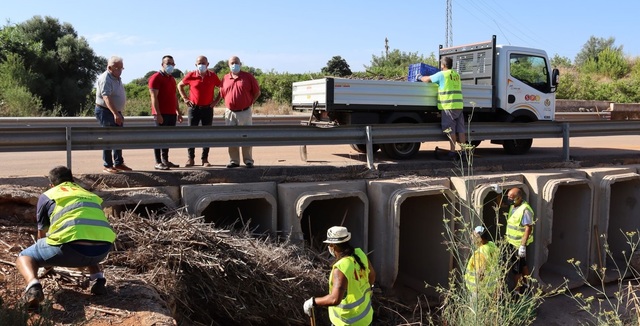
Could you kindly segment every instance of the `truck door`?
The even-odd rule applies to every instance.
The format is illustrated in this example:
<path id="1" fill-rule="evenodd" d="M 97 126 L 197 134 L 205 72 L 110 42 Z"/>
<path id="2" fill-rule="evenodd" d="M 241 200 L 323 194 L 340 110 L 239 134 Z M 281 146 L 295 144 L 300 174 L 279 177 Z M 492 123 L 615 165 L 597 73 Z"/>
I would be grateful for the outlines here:
<path id="1" fill-rule="evenodd" d="M 506 111 L 512 115 L 515 120 L 526 122 L 540 120 L 554 120 L 555 94 L 552 89 L 550 71 L 546 56 L 515 51 L 509 51 L 509 60 L 507 72 L 506 92 L 507 96 Z"/>

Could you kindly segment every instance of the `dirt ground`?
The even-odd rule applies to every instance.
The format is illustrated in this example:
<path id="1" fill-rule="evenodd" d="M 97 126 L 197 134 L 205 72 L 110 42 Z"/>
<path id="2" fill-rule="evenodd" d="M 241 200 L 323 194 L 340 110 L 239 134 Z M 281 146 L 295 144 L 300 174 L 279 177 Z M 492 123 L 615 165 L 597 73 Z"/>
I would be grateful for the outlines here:
<path id="1" fill-rule="evenodd" d="M 176 325 L 172 312 L 154 288 L 127 271 L 106 266 L 107 285 L 108 293 L 103 296 L 94 296 L 90 294 L 88 276 L 70 277 L 63 274 L 54 274 L 42 279 L 46 299 L 40 312 L 33 312 L 32 319 L 42 315 L 57 325 L 77 325 L 100 326 L 112 325 L 135 326 L 151 326 Z M 24 290 L 24 282 L 14 265 L 18 253 L 34 242 L 34 236 L 36 232 L 34 204 L 29 202 L 8 204 L 4 202 L 0 207 L 0 297 L 4 302 L 4 307 L 13 307 L 18 304 Z M 588 314 L 582 311 L 572 299 L 562 295 L 547 298 L 538 310 L 535 325 L 555 326 L 585 323 L 590 320 Z M 617 288 L 615 283 L 607 286 L 607 295 L 610 299 Z M 584 287 L 576 290 L 589 295 L 598 294 Z M 0 325 L 6 325 L 1 320 Z"/>
<path id="2" fill-rule="evenodd" d="M 39 312 L 32 312 L 32 318 L 36 319 L 41 316 L 51 320 L 56 325 L 78 325 L 101 326 L 112 325 L 133 326 L 154 325 L 158 326 L 175 325 L 174 319 L 162 300 L 153 288 L 135 280 L 132 276 L 122 275 L 116 270 L 107 270 L 105 274 L 115 276 L 118 280 L 130 279 L 124 282 L 118 281 L 107 284 L 108 293 L 103 296 L 94 296 L 90 294 L 88 276 L 84 275 L 79 277 L 64 277 L 55 273 L 48 275 L 41 280 L 45 294 L 45 300 Z M 23 221 L 17 216 L 35 216 L 34 209 L 21 205 L 3 205 L 0 215 L 0 295 L 6 307 L 16 307 L 22 297 L 25 284 L 14 263 L 19 252 L 34 242 L 33 236 L 36 230 L 35 221 Z M 8 324 L 0 321 L 3 326 Z"/>

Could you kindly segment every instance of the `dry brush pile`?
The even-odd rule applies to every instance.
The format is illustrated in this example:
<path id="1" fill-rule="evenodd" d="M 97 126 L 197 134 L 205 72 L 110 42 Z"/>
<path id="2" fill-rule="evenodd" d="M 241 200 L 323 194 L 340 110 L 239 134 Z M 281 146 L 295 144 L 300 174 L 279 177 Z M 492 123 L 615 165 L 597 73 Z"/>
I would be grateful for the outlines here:
<path id="1" fill-rule="evenodd" d="M 128 212 L 110 219 L 118 234 L 114 250 L 103 264 L 107 267 L 125 267 L 138 277 L 155 287 L 171 308 L 177 321 L 185 325 L 296 325 L 308 323 L 309 319 L 302 311 L 302 302 L 313 294 L 317 295 L 326 292 L 328 265 L 319 261 L 312 253 L 287 243 L 277 243 L 268 238 L 253 237 L 248 231 L 233 231 L 218 229 L 199 218 L 177 212 L 145 219 Z"/>

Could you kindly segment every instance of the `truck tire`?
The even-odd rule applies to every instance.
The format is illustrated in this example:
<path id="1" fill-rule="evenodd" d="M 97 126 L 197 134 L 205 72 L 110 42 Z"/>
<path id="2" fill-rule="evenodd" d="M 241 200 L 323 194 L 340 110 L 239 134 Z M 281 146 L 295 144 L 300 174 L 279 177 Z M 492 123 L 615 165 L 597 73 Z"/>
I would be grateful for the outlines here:
<path id="1" fill-rule="evenodd" d="M 394 143 L 392 144 L 383 144 L 382 148 L 385 154 L 389 157 L 393 159 L 408 159 L 414 156 L 419 150 L 421 143 Z"/>
<path id="2" fill-rule="evenodd" d="M 533 139 L 517 139 L 513 140 L 503 140 L 503 147 L 506 153 L 513 155 L 519 155 L 524 154 L 529 151 L 532 145 Z"/>
<path id="3" fill-rule="evenodd" d="M 366 144 L 352 144 L 350 145 L 352 149 L 360 153 L 366 153 Z M 372 147 L 374 153 L 378 151 L 380 149 L 380 145 L 376 144 L 373 144 Z"/>

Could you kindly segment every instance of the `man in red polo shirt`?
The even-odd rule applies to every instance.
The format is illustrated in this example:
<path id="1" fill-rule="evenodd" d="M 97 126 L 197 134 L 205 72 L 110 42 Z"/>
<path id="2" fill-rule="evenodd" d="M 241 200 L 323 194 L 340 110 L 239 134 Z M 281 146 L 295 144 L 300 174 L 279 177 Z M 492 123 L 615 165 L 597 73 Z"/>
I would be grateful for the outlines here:
<path id="1" fill-rule="evenodd" d="M 252 125 L 252 105 L 260 95 L 260 88 L 254 76 L 247 72 L 241 71 L 241 60 L 236 56 L 232 56 L 228 62 L 230 72 L 223 77 L 222 84 L 220 91 L 226 105 L 225 116 L 225 124 L 232 126 Z M 225 167 L 230 168 L 234 168 L 239 166 L 240 158 L 239 147 L 229 147 L 230 163 Z M 244 163 L 247 168 L 252 168 L 254 164 L 252 156 L 252 147 L 242 147 L 242 154 Z"/>
<path id="2" fill-rule="evenodd" d="M 189 108 L 188 110 L 189 126 L 198 126 L 201 122 L 203 126 L 211 126 L 213 121 L 213 108 L 218 104 L 220 97 L 219 93 L 214 99 L 214 93 L 215 87 L 221 87 L 222 85 L 216 73 L 208 70 L 209 63 L 207 57 L 198 55 L 195 65 L 197 69 L 188 73 L 178 84 L 178 90 L 183 100 Z M 194 166 L 195 152 L 195 148 L 188 148 L 188 159 L 184 167 L 189 167 Z M 208 160 L 209 148 L 203 148 L 201 157 L 203 166 L 207 167 L 211 166 Z M 189 86 L 189 96 L 186 97 L 185 86 Z"/>
<path id="3" fill-rule="evenodd" d="M 151 76 L 148 83 L 150 91 L 151 103 L 151 110 L 155 120 L 156 126 L 176 126 L 176 121 L 182 122 L 182 115 L 179 110 L 176 89 L 177 88 L 175 78 L 171 75 L 174 69 L 175 65 L 173 57 L 169 55 L 165 55 L 162 59 L 162 69 Z M 155 169 L 160 170 L 168 170 L 172 167 L 180 167 L 170 162 L 168 156 L 169 148 L 156 148 L 154 151 L 156 163 Z"/>

